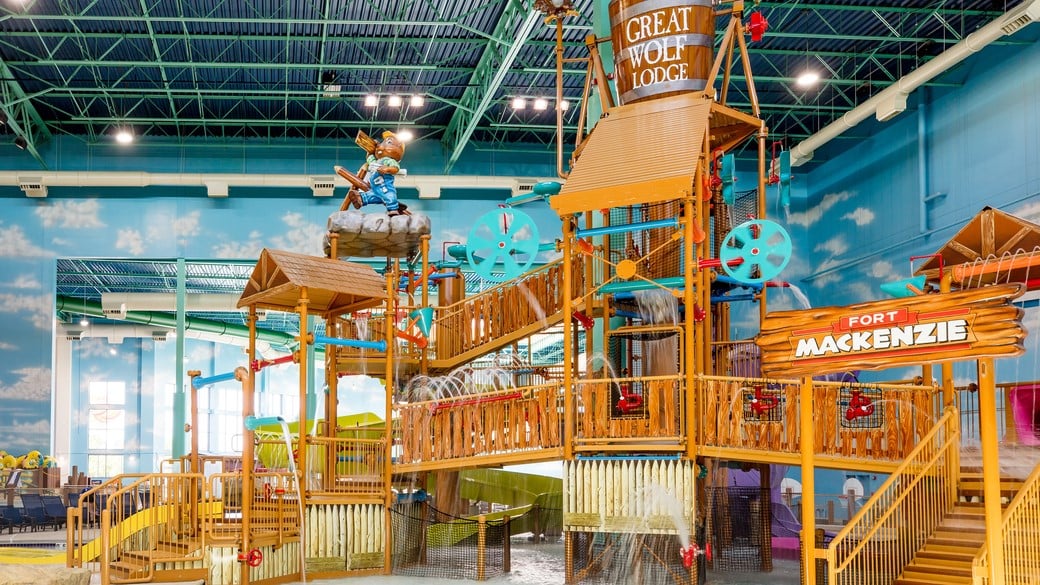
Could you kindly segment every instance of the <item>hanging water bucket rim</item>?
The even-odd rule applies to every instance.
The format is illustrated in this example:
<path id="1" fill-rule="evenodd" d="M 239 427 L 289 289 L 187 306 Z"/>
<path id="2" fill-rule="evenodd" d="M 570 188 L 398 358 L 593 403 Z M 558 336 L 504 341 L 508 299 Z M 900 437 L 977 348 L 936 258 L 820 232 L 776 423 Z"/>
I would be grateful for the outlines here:
<path id="1" fill-rule="evenodd" d="M 646 13 L 664 9 L 689 7 L 713 9 L 712 0 L 645 0 L 635 3 L 623 0 L 611 0 L 610 7 L 622 4 L 628 4 L 624 8 L 616 10 L 610 10 L 610 26 L 614 27 L 621 22 Z"/>

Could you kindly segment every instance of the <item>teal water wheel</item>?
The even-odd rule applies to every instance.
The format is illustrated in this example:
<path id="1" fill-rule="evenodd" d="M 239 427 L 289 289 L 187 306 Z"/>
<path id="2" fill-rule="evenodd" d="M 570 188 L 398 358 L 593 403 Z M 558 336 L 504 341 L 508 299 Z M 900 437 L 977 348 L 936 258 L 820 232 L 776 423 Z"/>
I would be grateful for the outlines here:
<path id="1" fill-rule="evenodd" d="M 477 219 L 468 236 L 466 244 L 467 259 L 475 272 L 484 279 L 495 282 L 502 282 L 516 278 L 530 269 L 539 250 L 539 236 L 537 226 L 530 216 L 518 209 L 502 207 L 486 213 Z"/>
<path id="2" fill-rule="evenodd" d="M 769 220 L 756 219 L 745 222 L 736 227 L 726 235 L 720 247 L 719 256 L 723 270 L 731 277 L 741 282 L 751 284 L 760 284 L 773 279 L 785 268 L 792 256 L 792 242 L 788 233 L 781 225 Z"/>

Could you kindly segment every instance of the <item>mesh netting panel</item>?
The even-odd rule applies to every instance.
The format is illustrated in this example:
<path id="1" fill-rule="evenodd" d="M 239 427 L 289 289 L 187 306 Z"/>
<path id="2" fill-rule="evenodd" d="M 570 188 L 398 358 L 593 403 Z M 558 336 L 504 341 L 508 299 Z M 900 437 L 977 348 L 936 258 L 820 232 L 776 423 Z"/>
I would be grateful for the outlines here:
<path id="1" fill-rule="evenodd" d="M 658 278 L 682 276 L 681 266 L 682 254 L 681 240 L 672 240 L 671 237 L 676 228 L 657 228 L 609 235 L 609 260 L 614 263 L 626 258 L 637 262 L 638 274 L 646 278 Z M 668 219 L 679 217 L 682 209 L 681 203 L 677 201 L 629 206 L 610 209 L 609 221 L 611 226 L 626 225 Z M 612 266 L 610 276 L 614 275 Z"/>
<path id="2" fill-rule="evenodd" d="M 716 210 L 714 214 L 715 219 L 712 234 L 712 257 L 718 257 L 718 251 L 724 238 L 735 227 L 751 219 L 761 218 L 758 207 L 757 189 L 735 193 L 733 205 L 726 205 L 719 195 L 713 200 Z"/>
<path id="3" fill-rule="evenodd" d="M 573 565 L 576 583 L 591 584 L 623 584 L 636 583 L 648 585 L 686 584 L 694 581 L 690 570 L 683 566 L 679 539 L 673 535 L 647 534 L 622 534 L 575 532 L 573 536 Z"/>
<path id="4" fill-rule="evenodd" d="M 763 526 L 761 507 L 770 498 L 769 491 L 751 487 L 716 487 L 707 489 L 707 532 L 713 554 L 713 568 L 717 571 L 746 572 L 756 572 L 762 569 L 762 546 L 771 546 L 771 526 Z"/>
<path id="5" fill-rule="evenodd" d="M 478 578 L 478 558 L 481 553 L 479 542 L 479 523 L 474 520 L 451 516 L 439 511 L 424 502 L 395 506 L 392 511 L 393 548 L 392 571 L 394 575 L 474 580 Z M 508 536 L 508 526 L 501 521 L 488 521 L 485 526 L 485 542 L 483 547 L 484 575 L 488 578 L 504 574 L 504 562 Z"/>

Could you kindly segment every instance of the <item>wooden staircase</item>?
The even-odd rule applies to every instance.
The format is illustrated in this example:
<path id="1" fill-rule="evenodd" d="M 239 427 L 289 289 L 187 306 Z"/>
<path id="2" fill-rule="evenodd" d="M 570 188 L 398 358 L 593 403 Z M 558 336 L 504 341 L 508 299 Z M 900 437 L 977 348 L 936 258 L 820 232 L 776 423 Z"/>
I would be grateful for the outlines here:
<path id="1" fill-rule="evenodd" d="M 972 561 L 985 542 L 984 506 L 982 502 L 983 478 L 981 471 L 968 468 L 961 471 L 959 486 L 959 501 L 917 552 L 913 559 L 896 581 L 894 585 L 929 585 L 972 584 Z M 1023 480 L 1013 477 L 1002 477 L 1000 488 L 1002 505 L 1006 505 L 1023 485 Z"/>
<path id="2" fill-rule="evenodd" d="M 151 581 L 166 580 L 157 578 L 163 575 L 172 577 L 176 580 L 205 578 L 207 570 L 203 568 L 195 569 L 179 569 L 175 571 L 176 575 L 172 575 L 167 571 L 162 569 L 168 563 L 189 563 L 202 560 L 192 555 L 200 549 L 199 541 L 194 540 L 181 540 L 174 542 L 159 542 L 154 550 L 133 550 L 123 551 L 119 558 L 109 564 L 110 576 L 113 582 L 130 581 L 140 581 L 149 577 L 150 567 L 156 567 Z"/>

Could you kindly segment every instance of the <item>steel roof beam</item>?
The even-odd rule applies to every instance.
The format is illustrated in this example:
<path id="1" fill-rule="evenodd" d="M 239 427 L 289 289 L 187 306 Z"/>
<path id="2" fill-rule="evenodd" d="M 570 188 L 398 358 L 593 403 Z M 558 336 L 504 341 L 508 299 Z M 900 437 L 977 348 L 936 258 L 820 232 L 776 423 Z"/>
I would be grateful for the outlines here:
<path id="1" fill-rule="evenodd" d="M 542 20 L 542 14 L 525 6 L 518 0 L 507 2 L 492 34 L 494 38 L 513 39 L 507 43 L 488 43 L 474 70 L 457 110 L 450 121 L 442 142 L 451 152 L 446 164 L 445 172 L 449 172 L 464 151 L 466 145 L 498 92 L 504 78 L 509 72 L 520 49 L 527 40 L 536 23 Z"/>
<path id="2" fill-rule="evenodd" d="M 4 61 L 0 58 L 0 108 L 6 119 L 6 124 L 15 137 L 25 139 L 24 149 L 46 170 L 47 166 L 37 148 L 51 138 L 51 134 L 45 123 L 22 88 L 17 82 L 13 73 Z"/>

